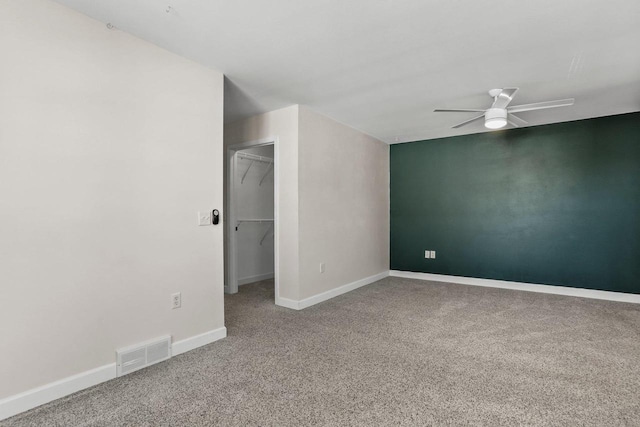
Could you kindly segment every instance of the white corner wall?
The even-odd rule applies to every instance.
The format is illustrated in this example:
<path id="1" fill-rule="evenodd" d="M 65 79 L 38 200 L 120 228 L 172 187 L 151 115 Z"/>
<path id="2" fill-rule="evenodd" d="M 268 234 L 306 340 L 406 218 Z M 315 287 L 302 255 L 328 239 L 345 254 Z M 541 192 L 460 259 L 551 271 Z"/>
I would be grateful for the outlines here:
<path id="1" fill-rule="evenodd" d="M 277 142 L 274 148 L 277 152 L 274 156 L 280 160 L 277 166 L 278 174 L 279 193 L 278 197 L 280 229 L 276 229 L 276 237 L 279 241 L 280 253 L 280 268 L 275 272 L 279 285 L 279 293 L 276 297 L 277 303 L 281 304 L 287 300 L 297 300 L 299 279 L 298 272 L 299 242 L 298 235 L 298 105 L 288 107 L 252 117 L 241 121 L 225 125 L 224 132 L 224 141 L 226 146 L 275 137 Z"/>
<path id="2" fill-rule="evenodd" d="M 389 146 L 376 139 L 306 108 L 301 106 L 299 114 L 299 154 L 300 300 L 313 300 L 319 294 L 330 294 L 338 288 L 348 290 L 386 276 L 389 266 Z M 325 273 L 320 273 L 320 263 L 325 263 Z"/>
<path id="3" fill-rule="evenodd" d="M 302 106 L 293 106 L 257 116 L 225 126 L 225 144 L 235 144 L 272 137 L 278 137 L 280 201 L 280 273 L 280 300 L 276 303 L 295 309 L 301 309 L 388 276 L 389 260 L 389 146 L 382 142 Z M 319 263 L 325 263 L 325 272 L 320 274 Z"/>
<path id="4" fill-rule="evenodd" d="M 223 227 L 196 227 L 197 211 L 222 207 L 223 149 L 223 75 L 187 60 L 47 0 L 5 0 L 0 15 L 0 196 L 0 340 L 0 399 L 76 374 L 114 363 L 115 349 L 169 333 L 176 342 L 223 328 Z M 182 309 L 171 310 L 170 293 L 182 292 Z"/>

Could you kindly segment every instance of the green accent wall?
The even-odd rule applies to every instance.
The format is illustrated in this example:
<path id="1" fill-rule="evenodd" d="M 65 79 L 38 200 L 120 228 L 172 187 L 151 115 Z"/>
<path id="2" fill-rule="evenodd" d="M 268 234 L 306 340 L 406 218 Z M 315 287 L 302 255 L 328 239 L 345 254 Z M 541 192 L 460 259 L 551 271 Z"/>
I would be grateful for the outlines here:
<path id="1" fill-rule="evenodd" d="M 640 112 L 594 119 L 392 145 L 390 149 L 391 197 L 391 269 L 635 293 L 640 293 Z M 436 250 L 436 259 L 424 259 L 424 250 Z"/>

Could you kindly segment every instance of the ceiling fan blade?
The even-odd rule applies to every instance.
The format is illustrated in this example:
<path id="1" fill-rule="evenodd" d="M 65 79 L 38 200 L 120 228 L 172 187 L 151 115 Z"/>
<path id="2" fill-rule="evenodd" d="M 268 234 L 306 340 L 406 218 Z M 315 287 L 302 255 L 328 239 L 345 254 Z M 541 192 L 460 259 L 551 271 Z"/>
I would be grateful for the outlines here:
<path id="1" fill-rule="evenodd" d="M 537 110 L 560 107 L 573 105 L 575 101 L 572 97 L 571 99 L 567 99 L 527 104 L 509 107 L 507 109 L 509 113 L 515 113 L 520 112 Z"/>
<path id="2" fill-rule="evenodd" d="M 485 110 L 483 109 L 435 109 L 434 112 L 483 112 L 484 114 Z"/>
<path id="3" fill-rule="evenodd" d="M 458 128 L 475 121 L 480 119 L 484 118 L 484 113 L 480 115 L 465 121 L 456 125 L 452 126 L 452 128 Z"/>
<path id="4" fill-rule="evenodd" d="M 528 122 L 515 115 L 509 112 L 508 116 L 508 120 L 512 125 L 516 127 L 523 126 L 528 124 Z"/>
<path id="5" fill-rule="evenodd" d="M 518 90 L 518 88 L 504 88 L 496 97 L 493 104 L 491 108 L 501 108 L 503 109 L 507 107 L 512 100 L 515 94 Z"/>

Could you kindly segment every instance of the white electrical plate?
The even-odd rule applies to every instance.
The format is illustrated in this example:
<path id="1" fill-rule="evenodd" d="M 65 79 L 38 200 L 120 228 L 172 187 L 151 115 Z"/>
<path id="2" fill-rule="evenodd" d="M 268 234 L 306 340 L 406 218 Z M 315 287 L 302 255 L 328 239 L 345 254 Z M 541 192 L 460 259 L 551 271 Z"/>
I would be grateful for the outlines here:
<path id="1" fill-rule="evenodd" d="M 198 225 L 201 226 L 207 226 L 212 225 L 212 221 L 211 212 L 204 211 L 206 212 L 198 212 Z"/>
<path id="2" fill-rule="evenodd" d="M 175 293 L 171 295 L 171 301 L 172 309 L 176 309 L 181 308 L 181 293 Z"/>

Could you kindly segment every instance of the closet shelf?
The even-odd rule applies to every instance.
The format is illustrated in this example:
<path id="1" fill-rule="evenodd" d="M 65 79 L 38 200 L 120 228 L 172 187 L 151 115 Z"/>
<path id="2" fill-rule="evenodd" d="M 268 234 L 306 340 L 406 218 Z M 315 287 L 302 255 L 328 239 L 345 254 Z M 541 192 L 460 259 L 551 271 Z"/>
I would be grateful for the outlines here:
<path id="1" fill-rule="evenodd" d="M 268 223 L 270 224 L 260 242 L 260 246 L 273 226 L 274 220 L 275 219 L 237 219 L 236 222 L 236 226 L 235 228 L 237 232 L 239 225 L 244 222 L 261 223 Z"/>
<path id="2" fill-rule="evenodd" d="M 268 164 L 267 168 L 262 177 L 260 181 L 260 186 L 264 180 L 271 170 L 273 165 L 273 158 L 255 155 L 248 153 L 239 154 L 239 158 L 249 160 L 250 162 L 248 166 L 241 179 L 240 183 L 243 184 L 246 177 L 249 171 L 255 162 L 269 163 Z"/>
<path id="3" fill-rule="evenodd" d="M 273 163 L 274 159 L 269 157 L 251 154 L 252 153 L 238 153 L 238 157 L 241 159 L 266 163 Z"/>

